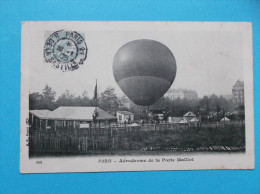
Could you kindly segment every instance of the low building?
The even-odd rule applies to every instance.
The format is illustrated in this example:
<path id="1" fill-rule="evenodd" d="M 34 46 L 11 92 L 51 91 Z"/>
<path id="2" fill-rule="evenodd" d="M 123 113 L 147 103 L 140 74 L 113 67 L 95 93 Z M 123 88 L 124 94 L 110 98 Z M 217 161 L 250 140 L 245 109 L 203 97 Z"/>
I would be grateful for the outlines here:
<path id="1" fill-rule="evenodd" d="M 230 119 L 226 117 L 224 117 L 219 121 L 222 122 L 230 122 Z"/>
<path id="2" fill-rule="evenodd" d="M 128 111 L 117 111 L 116 115 L 117 119 L 117 122 L 120 124 L 126 124 L 126 123 L 128 124 L 133 123 L 134 119 L 134 114 Z"/>
<path id="3" fill-rule="evenodd" d="M 200 122 L 201 121 L 197 118 L 194 118 L 189 121 L 190 126 L 198 126 L 198 125 Z"/>
<path id="4" fill-rule="evenodd" d="M 190 111 L 188 112 L 187 113 L 182 116 L 184 117 L 168 117 L 168 121 L 169 123 L 180 124 L 185 124 L 198 125 L 196 124 L 200 123 L 200 119 L 198 117 L 197 118 L 195 114 Z"/>
<path id="5" fill-rule="evenodd" d="M 152 110 L 148 110 L 150 111 L 149 116 L 154 119 L 156 118 L 157 119 L 160 121 L 164 120 L 164 116 L 165 112 L 164 110 L 150 109 Z"/>
<path id="6" fill-rule="evenodd" d="M 190 111 L 188 112 L 187 113 L 183 115 L 183 120 L 188 122 L 194 118 L 196 118 L 196 115 Z"/>
<path id="7" fill-rule="evenodd" d="M 169 115 L 168 120 L 169 123 L 175 123 L 173 124 L 179 123 L 182 119 L 183 121 L 183 117 L 170 117 Z"/>
<path id="8" fill-rule="evenodd" d="M 198 118 L 194 118 L 190 120 L 190 123 L 198 123 L 199 121 L 199 119 Z"/>
<path id="9" fill-rule="evenodd" d="M 29 110 L 29 122 L 32 129 L 37 130 L 46 130 L 67 129 L 77 129 L 82 128 L 99 127 L 107 127 L 111 124 L 116 123 L 116 117 L 110 114 L 99 108 L 91 107 L 76 107 L 70 106 L 72 107 L 60 107 L 52 111 L 46 110 Z M 93 115 L 97 110 L 98 116 L 95 124 L 93 120 Z"/>

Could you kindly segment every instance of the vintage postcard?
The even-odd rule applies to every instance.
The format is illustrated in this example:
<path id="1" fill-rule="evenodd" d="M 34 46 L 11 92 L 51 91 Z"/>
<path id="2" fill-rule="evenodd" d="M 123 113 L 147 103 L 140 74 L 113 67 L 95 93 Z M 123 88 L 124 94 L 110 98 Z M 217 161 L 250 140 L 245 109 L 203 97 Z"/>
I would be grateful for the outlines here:
<path id="1" fill-rule="evenodd" d="M 82 22 L 61 21 L 63 22 L 21 22 L 21 66 L 20 173 L 90 172 L 168 170 L 219 169 L 254 169 L 254 127 L 253 82 L 252 31 L 252 24 L 245 22 Z"/>

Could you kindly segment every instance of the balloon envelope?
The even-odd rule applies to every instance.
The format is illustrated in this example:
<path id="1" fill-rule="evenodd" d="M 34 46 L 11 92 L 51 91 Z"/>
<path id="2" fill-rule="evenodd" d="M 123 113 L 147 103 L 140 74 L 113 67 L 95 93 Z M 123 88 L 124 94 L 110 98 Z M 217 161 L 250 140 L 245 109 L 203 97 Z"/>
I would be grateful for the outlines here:
<path id="1" fill-rule="evenodd" d="M 158 41 L 142 39 L 140 40 L 135 40 L 127 43 L 120 48 L 117 52 L 114 58 L 113 65 L 113 71 L 114 77 L 116 81 L 119 86 L 129 99 L 133 101 L 135 104 L 145 106 L 152 105 L 158 100 L 165 94 L 172 84 L 175 78 L 176 72 L 176 62 L 174 56 L 168 47 Z"/>

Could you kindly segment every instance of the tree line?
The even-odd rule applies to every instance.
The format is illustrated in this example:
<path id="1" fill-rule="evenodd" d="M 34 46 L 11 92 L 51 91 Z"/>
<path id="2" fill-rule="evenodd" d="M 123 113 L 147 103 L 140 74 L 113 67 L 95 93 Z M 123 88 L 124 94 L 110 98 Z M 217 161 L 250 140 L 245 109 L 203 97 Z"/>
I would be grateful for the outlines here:
<path id="1" fill-rule="evenodd" d="M 53 110 L 61 106 L 96 106 L 96 102 L 93 98 L 89 98 L 88 93 L 85 91 L 80 95 L 77 96 L 71 93 L 67 90 L 57 97 L 56 93 L 50 86 L 46 85 L 42 92 L 34 92 L 29 94 L 29 109 L 31 110 L 40 109 L 38 110 L 44 109 Z M 101 93 L 97 100 L 98 102 L 98 106 L 103 109 L 107 111 L 113 112 L 118 110 L 119 106 L 119 100 L 115 93 L 114 88 L 109 87 L 105 91 Z"/>
<path id="2" fill-rule="evenodd" d="M 236 107 L 231 99 L 227 99 L 222 96 L 218 96 L 214 94 L 197 99 L 190 100 L 177 98 L 178 99 L 172 99 L 163 97 L 159 100 L 153 105 L 149 107 L 149 110 L 154 111 L 164 112 L 168 116 L 183 116 L 186 112 L 191 111 L 200 116 L 205 117 L 213 116 L 222 117 L 227 114 L 235 110 L 239 111 L 243 111 L 244 107 Z M 46 109 L 53 110 L 61 106 L 95 106 L 96 102 L 94 99 L 89 97 L 87 92 L 85 91 L 80 95 L 77 96 L 71 93 L 67 90 L 57 97 L 55 91 L 49 86 L 47 84 L 41 93 L 37 92 L 31 93 L 29 95 L 29 110 L 40 109 Z M 134 113 L 136 118 L 144 118 L 146 114 L 147 108 L 138 106 L 128 100 L 129 103 L 127 107 L 123 105 L 126 97 L 118 97 L 115 92 L 115 88 L 109 87 L 107 89 L 99 94 L 97 99 L 97 103 L 100 108 L 108 112 L 113 113 L 119 110 L 126 110 L 130 111 Z"/>

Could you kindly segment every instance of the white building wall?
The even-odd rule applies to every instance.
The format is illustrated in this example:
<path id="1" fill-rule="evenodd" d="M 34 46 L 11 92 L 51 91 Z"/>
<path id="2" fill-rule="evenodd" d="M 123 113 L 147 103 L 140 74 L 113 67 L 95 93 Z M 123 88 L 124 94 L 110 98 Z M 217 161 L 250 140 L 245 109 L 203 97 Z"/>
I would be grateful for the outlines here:
<path id="1" fill-rule="evenodd" d="M 117 121 L 118 123 L 122 124 L 126 121 L 127 123 L 129 118 L 130 118 L 130 121 L 133 122 L 134 120 L 134 115 L 132 114 L 124 114 L 117 112 L 116 116 L 117 114 Z"/>

